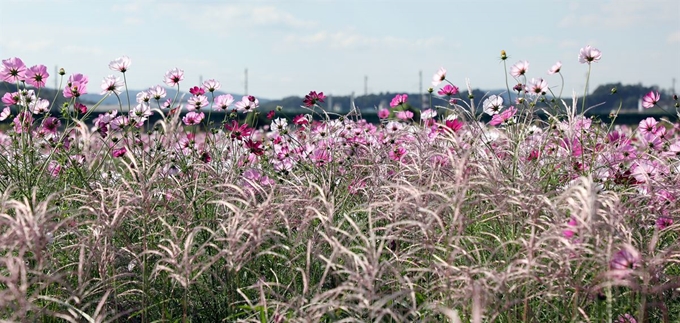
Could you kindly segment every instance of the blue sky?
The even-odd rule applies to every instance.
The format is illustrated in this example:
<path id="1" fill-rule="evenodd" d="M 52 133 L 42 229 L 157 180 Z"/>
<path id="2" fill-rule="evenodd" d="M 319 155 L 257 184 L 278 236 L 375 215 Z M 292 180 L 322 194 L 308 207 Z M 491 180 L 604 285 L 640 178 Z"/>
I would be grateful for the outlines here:
<path id="1" fill-rule="evenodd" d="M 528 77 L 543 77 L 554 87 L 561 85 L 558 75 L 547 75 L 547 70 L 558 60 L 562 61 L 566 93 L 583 92 L 587 67 L 577 62 L 580 47 L 591 45 L 602 51 L 602 60 L 593 66 L 591 88 L 608 82 L 638 83 L 670 88 L 672 78 L 677 78 L 676 91 L 680 92 L 680 0 L 635 1 L 625 0 L 539 1 L 329 0 L 257 1 L 62 1 L 0 0 L 0 58 L 19 57 L 28 65 L 43 64 L 48 66 L 51 75 L 55 65 L 65 68 L 68 73 L 82 72 L 90 77 L 90 92 L 98 91 L 102 78 L 115 72 L 108 69 L 108 62 L 122 55 L 128 55 L 133 61 L 127 76 L 130 89 L 144 89 L 162 82 L 164 73 L 175 66 L 185 71 L 184 89 L 198 84 L 200 77 L 217 79 L 226 93 L 244 93 L 244 68 L 249 69 L 249 94 L 272 99 L 292 95 L 303 95 L 312 90 L 339 95 L 364 94 L 364 76 L 368 76 L 368 92 L 419 92 L 419 74 L 422 70 L 424 88 L 429 87 L 432 76 L 441 66 L 448 70 L 447 77 L 462 89 L 469 77 L 473 87 L 485 89 L 505 88 L 505 74 L 499 56 L 502 48 L 509 54 L 508 67 L 520 60 L 530 61 Z"/>

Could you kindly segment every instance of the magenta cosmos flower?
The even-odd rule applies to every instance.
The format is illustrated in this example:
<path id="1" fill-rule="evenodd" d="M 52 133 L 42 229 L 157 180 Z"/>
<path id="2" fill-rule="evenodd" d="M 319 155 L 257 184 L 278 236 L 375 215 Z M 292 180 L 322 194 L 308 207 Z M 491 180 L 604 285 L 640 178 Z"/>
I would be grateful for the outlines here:
<path id="1" fill-rule="evenodd" d="M 111 70 L 118 71 L 125 73 L 128 69 L 131 63 L 130 57 L 126 56 L 122 56 L 110 62 L 109 67 Z"/>
<path id="2" fill-rule="evenodd" d="M 442 67 L 440 67 L 440 69 L 434 74 L 432 84 L 433 86 L 437 86 L 446 79 L 446 74 L 447 70 Z"/>
<path id="3" fill-rule="evenodd" d="M 528 61 L 524 60 L 525 61 L 520 61 L 514 64 L 511 68 L 510 74 L 514 77 L 517 78 L 523 75 L 525 75 L 528 70 L 529 65 Z"/>
<path id="4" fill-rule="evenodd" d="M 26 75 L 26 67 L 22 60 L 16 57 L 2 60 L 2 65 L 0 65 L 0 79 L 4 80 L 4 81 L 13 83 L 19 81 L 25 80 Z"/>
<path id="5" fill-rule="evenodd" d="M 306 95 L 303 101 L 303 105 L 307 107 L 311 107 L 317 104 L 318 103 L 323 103 L 325 98 L 326 98 L 322 91 L 318 93 L 318 95 L 316 91 L 310 91 L 308 95 Z"/>
<path id="6" fill-rule="evenodd" d="M 599 61 L 601 58 L 601 51 L 588 45 L 587 47 L 581 48 L 578 58 L 579 62 L 583 64 L 586 63 L 590 64 L 590 63 Z"/>
<path id="7" fill-rule="evenodd" d="M 643 97 L 642 102 L 642 106 L 647 109 L 654 107 L 658 102 L 660 100 L 660 96 L 659 92 L 655 91 L 651 91 Z"/>
<path id="8" fill-rule="evenodd" d="M 455 95 L 459 93 L 459 88 L 450 84 L 447 84 L 438 91 L 438 94 L 441 96 L 451 96 Z"/>
<path id="9" fill-rule="evenodd" d="M 178 83 L 184 79 L 184 71 L 180 69 L 176 68 L 172 68 L 174 69 L 167 71 L 164 78 L 165 85 L 166 84 L 173 87 L 178 84 Z"/>
<path id="10" fill-rule="evenodd" d="M 26 72 L 26 82 L 37 88 L 41 88 L 45 86 L 46 81 L 49 76 L 46 66 L 42 65 L 36 65 L 29 68 Z"/>

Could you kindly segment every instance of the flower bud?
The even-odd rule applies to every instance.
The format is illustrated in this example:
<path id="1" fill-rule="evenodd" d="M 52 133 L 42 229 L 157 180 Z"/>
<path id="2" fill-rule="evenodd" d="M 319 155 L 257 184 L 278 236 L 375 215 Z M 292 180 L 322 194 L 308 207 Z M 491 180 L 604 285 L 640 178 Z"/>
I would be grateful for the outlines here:
<path id="1" fill-rule="evenodd" d="M 429 87 L 431 88 L 428 88 L 427 92 L 430 94 L 433 93 L 433 88 Z"/>
<path id="2" fill-rule="evenodd" d="M 505 60 L 507 59 L 507 55 L 505 51 L 506 50 L 501 50 L 501 60 Z"/>
<path id="3" fill-rule="evenodd" d="M 611 93 L 612 95 L 617 93 L 617 89 L 618 88 L 614 87 L 611 89 Z"/>
<path id="4" fill-rule="evenodd" d="M 59 75 L 63 76 L 66 73 L 64 68 L 60 68 L 59 71 Z"/>
<path id="5" fill-rule="evenodd" d="M 282 111 L 283 107 L 281 106 L 276 106 L 276 111 L 278 112 Z"/>

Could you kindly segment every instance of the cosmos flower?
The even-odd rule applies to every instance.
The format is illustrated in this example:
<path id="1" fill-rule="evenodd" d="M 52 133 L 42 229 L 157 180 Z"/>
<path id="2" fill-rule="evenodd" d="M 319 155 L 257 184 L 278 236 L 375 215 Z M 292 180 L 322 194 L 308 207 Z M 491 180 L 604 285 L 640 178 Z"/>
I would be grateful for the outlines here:
<path id="1" fill-rule="evenodd" d="M 118 71 L 124 73 L 127 71 L 131 63 L 131 59 L 127 56 L 123 56 L 114 60 L 109 63 L 109 67 L 111 70 Z"/>
<path id="2" fill-rule="evenodd" d="M 660 95 L 658 91 L 651 91 L 642 98 L 642 106 L 646 109 L 652 108 L 653 107 L 657 104 L 660 99 Z"/>
<path id="3" fill-rule="evenodd" d="M 591 64 L 592 62 L 596 62 L 600 60 L 601 58 L 601 51 L 588 45 L 587 47 L 581 48 L 578 58 L 579 62 L 583 64 L 586 63 Z"/>
<path id="4" fill-rule="evenodd" d="M 447 71 L 443 67 L 439 67 L 441 68 L 434 74 L 432 84 L 433 86 L 437 86 L 446 79 L 446 75 Z"/>

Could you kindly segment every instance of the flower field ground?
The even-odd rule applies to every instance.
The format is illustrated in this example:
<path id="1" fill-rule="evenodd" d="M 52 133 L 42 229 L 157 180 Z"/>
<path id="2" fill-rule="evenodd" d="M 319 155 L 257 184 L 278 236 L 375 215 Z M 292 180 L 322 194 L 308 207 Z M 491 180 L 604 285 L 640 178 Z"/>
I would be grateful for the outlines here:
<path id="1" fill-rule="evenodd" d="M 566 103 L 543 78 L 529 78 L 529 62 L 521 61 L 507 69 L 516 101 L 500 94 L 476 99 L 448 80 L 444 67 L 433 75 L 431 98 L 441 103 L 416 115 L 406 107 L 408 95 L 396 95 L 389 108 L 378 111 L 380 123 L 365 122 L 358 110 L 344 116 L 332 115 L 323 108 L 324 93 L 311 91 L 300 104 L 309 112 L 288 117 L 285 107 L 259 112 L 257 97 L 213 96 L 221 84 L 213 79 L 191 88 L 188 98 L 169 98 L 160 84 L 137 94 L 126 91 L 125 78 L 132 61 L 125 56 L 110 62 L 115 74 L 102 80 L 101 93 L 119 97 L 120 108 L 90 119 L 92 109 L 78 100 L 88 89 L 88 76 L 60 71 L 63 106 L 53 106 L 54 99 L 39 96 L 49 75 L 43 65 L 28 67 L 18 58 L 3 59 L 0 76 L 12 88 L 2 99 L 0 146 L 0 317 L 3 322 L 630 322 L 677 322 L 680 318 L 680 122 L 649 117 L 635 127 L 618 126 L 582 116 L 591 104 L 585 93 Z M 601 52 L 587 45 L 579 54 L 580 65 L 595 73 Z M 164 76 L 165 85 L 181 89 L 184 71 L 174 68 Z M 644 108 L 658 107 L 660 100 L 678 101 L 654 91 L 643 97 Z M 207 122 L 213 110 L 226 113 L 222 124 Z M 267 124 L 258 123 L 258 113 L 267 115 Z M 533 117 L 539 112 L 552 116 L 544 120 Z M 560 74 L 560 62 L 548 74 Z M 481 123 L 483 113 L 492 119 Z M 151 115 L 161 118 L 150 124 Z"/>

